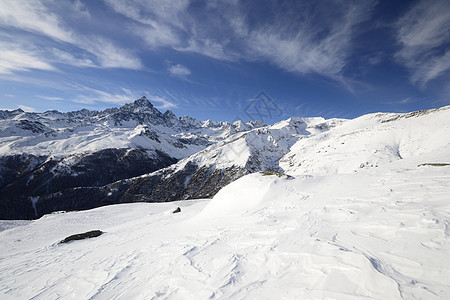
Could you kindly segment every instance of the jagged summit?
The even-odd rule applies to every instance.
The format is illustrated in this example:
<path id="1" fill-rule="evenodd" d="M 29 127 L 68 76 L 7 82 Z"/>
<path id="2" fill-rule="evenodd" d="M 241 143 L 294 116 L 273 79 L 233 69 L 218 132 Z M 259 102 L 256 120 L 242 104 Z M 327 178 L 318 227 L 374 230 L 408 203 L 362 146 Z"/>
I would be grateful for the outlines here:
<path id="1" fill-rule="evenodd" d="M 138 99 L 131 103 L 128 103 L 119 108 L 122 111 L 127 111 L 135 113 L 151 113 L 159 115 L 163 115 L 162 114 L 159 110 L 155 108 L 151 102 L 144 96 L 142 96 L 142 97 Z"/>
<path id="2" fill-rule="evenodd" d="M 144 96 L 143 96 L 133 102 L 135 103 L 133 104 L 143 106 L 148 106 L 153 107 L 153 104 Z"/>
<path id="3" fill-rule="evenodd" d="M 163 115 L 163 117 L 165 121 L 166 125 L 171 126 L 175 126 L 179 125 L 180 122 L 178 117 L 170 110 L 166 110 L 166 111 Z"/>
<path id="4" fill-rule="evenodd" d="M 164 116 L 170 117 L 173 118 L 171 117 L 176 117 L 174 113 L 170 110 L 166 110 L 166 113 L 165 111 Z"/>
<path id="5" fill-rule="evenodd" d="M 0 113 L 0 118 L 7 118 L 13 116 L 19 115 L 20 114 L 25 113 L 22 109 L 18 108 L 20 109 L 12 110 L 1 110 Z"/>

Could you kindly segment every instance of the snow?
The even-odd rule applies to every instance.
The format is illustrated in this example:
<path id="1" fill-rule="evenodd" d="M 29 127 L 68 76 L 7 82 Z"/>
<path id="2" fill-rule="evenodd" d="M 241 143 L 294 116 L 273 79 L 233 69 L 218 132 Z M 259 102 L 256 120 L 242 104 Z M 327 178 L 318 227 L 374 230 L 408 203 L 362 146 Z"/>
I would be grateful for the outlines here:
<path id="1" fill-rule="evenodd" d="M 214 122 L 210 120 L 202 122 L 187 116 L 178 119 L 171 111 L 163 115 L 150 104 L 144 97 L 131 104 L 127 104 L 119 109 L 113 108 L 100 112 L 84 110 L 66 113 L 51 111 L 43 113 L 32 113 L 0 111 L 0 155 L 23 154 L 43 155 L 61 158 L 76 154 L 94 152 L 109 148 L 144 148 L 148 150 L 159 150 L 176 159 L 182 159 L 201 151 L 207 146 L 225 139 L 238 131 L 243 131 L 265 124 L 252 124 L 254 123 L 232 125 L 226 122 Z M 157 136 L 159 141 L 152 139 L 144 134 L 147 127 Z M 178 139 L 188 137 L 187 141 L 178 147 L 174 144 Z M 125 117 L 119 114 L 125 112 Z"/>
<path id="2" fill-rule="evenodd" d="M 291 175 L 307 174 L 320 175 L 354 172 L 366 167 L 376 167 L 406 158 L 437 151 L 450 143 L 450 107 L 446 106 L 430 113 L 407 118 L 401 118 L 402 114 L 369 114 L 353 120 L 347 120 L 328 130 L 315 133 L 298 140 L 289 150 L 290 151 L 279 162 L 280 169 Z M 393 117 L 401 117 L 397 120 L 385 122 Z"/>
<path id="3" fill-rule="evenodd" d="M 419 161 L 443 161 L 450 153 L 448 146 L 446 151 L 398 161 L 378 168 L 364 169 L 356 173 L 319 176 L 303 175 L 292 178 L 250 174 L 226 186 L 211 200 L 195 200 L 170 203 L 143 203 L 108 206 L 88 211 L 53 214 L 17 227 L 0 232 L 0 296 L 41 299 L 254 299 L 447 299 L 450 295 L 450 243 L 450 209 L 448 202 L 450 195 L 450 167 L 417 166 Z M 97 238 L 61 245 L 57 242 L 70 235 L 100 228 L 106 234 Z M 181 213 L 171 214 L 176 207 L 181 207 Z"/>
<path id="4" fill-rule="evenodd" d="M 257 174 L 246 175 L 220 190 L 214 198 L 164 203 L 141 203 L 114 205 L 85 211 L 51 214 L 34 221 L 0 221 L 0 292 L 0 299 L 305 299 L 450 299 L 450 165 L 450 114 L 450 108 L 446 107 L 429 113 L 413 114 L 371 114 L 354 120 L 293 118 L 268 127 L 255 129 L 232 136 L 199 152 L 171 167 L 180 168 L 191 159 L 199 164 L 226 167 L 232 164 L 245 165 L 251 155 L 259 154 L 262 166 L 276 167 L 293 177 Z M 64 244 L 57 244 L 67 236 L 97 229 L 105 232 L 101 237 Z M 178 207 L 182 208 L 180 213 L 171 213 Z"/>
<path id="5" fill-rule="evenodd" d="M 287 152 L 288 154 L 290 148 L 298 139 L 310 134 L 306 129 L 308 125 L 303 118 L 292 118 L 285 121 L 281 121 L 275 125 L 252 129 L 243 133 L 237 133 L 228 137 L 223 140 L 208 147 L 168 168 L 181 169 L 189 162 L 195 163 L 199 166 L 213 166 L 219 169 L 225 169 L 234 166 L 245 168 L 252 157 L 256 157 L 259 165 L 256 168 L 263 169 L 277 169 L 279 161 Z"/>
<path id="6" fill-rule="evenodd" d="M 233 183 L 223 188 L 215 195 L 213 200 L 206 206 L 198 216 L 199 219 L 205 219 L 209 222 L 213 219 L 227 218 L 231 215 L 240 215 L 257 206 L 264 198 L 269 191 L 273 180 L 273 176 L 261 177 L 258 173 L 245 176 L 239 179 Z"/>

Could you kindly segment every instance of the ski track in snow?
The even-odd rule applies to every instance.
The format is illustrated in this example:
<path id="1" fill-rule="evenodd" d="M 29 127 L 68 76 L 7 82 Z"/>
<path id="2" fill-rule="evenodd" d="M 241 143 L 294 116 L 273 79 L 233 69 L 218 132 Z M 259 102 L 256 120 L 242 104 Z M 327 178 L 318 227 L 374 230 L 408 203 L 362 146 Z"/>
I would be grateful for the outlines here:
<path id="1" fill-rule="evenodd" d="M 322 177 L 302 176 L 290 179 L 254 174 L 241 178 L 224 189 L 211 201 L 205 200 L 152 204 L 125 204 L 100 208 L 89 211 L 47 215 L 42 218 L 0 233 L 0 296 L 35 299 L 326 299 L 444 299 L 449 296 L 450 268 L 448 264 L 450 253 L 448 225 L 450 220 L 449 197 L 450 167 L 419 167 L 411 164 L 404 168 L 378 168 L 357 173 Z M 99 228 L 106 233 L 98 238 L 61 245 L 56 242 L 69 235 Z M 223 200 L 236 191 L 230 199 L 230 208 L 222 214 L 213 210 L 225 205 Z M 251 193 L 255 195 L 251 205 L 239 205 Z M 181 214 L 171 214 L 178 205 L 182 208 Z M 266 185 L 271 187 L 263 192 L 255 190 Z"/>

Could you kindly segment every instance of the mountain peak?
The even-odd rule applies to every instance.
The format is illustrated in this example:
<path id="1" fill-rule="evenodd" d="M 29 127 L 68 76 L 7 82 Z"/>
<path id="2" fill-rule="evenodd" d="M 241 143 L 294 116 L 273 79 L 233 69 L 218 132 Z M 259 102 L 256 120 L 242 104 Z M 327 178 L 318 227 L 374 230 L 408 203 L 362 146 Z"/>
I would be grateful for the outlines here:
<path id="1" fill-rule="evenodd" d="M 142 106 L 153 107 L 152 103 L 144 96 L 143 96 L 138 99 L 134 101 L 134 104 L 138 106 Z"/>
<path id="2" fill-rule="evenodd" d="M 145 96 L 142 96 L 142 97 L 136 100 L 132 103 L 128 103 L 119 108 L 122 111 L 129 111 L 135 113 L 154 113 L 161 114 Z"/>
<path id="3" fill-rule="evenodd" d="M 164 112 L 164 117 L 169 118 L 176 118 L 176 115 L 170 110 L 166 110 L 165 114 Z"/>

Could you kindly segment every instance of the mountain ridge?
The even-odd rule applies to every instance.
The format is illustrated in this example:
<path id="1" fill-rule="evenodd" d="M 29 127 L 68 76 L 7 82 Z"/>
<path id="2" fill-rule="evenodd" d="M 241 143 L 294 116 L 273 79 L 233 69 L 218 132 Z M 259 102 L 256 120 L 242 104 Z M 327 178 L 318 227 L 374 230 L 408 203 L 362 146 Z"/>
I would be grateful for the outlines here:
<path id="1" fill-rule="evenodd" d="M 443 136 L 450 130 L 448 122 L 450 107 L 444 107 L 436 110 L 404 114 L 386 113 L 369 114 L 352 120 L 293 117 L 272 125 L 261 126 L 261 122 L 236 122 L 232 124 L 208 120 L 201 122 L 187 116 L 181 117 L 175 121 L 171 112 L 155 112 L 153 105 L 141 97 L 137 102 L 125 105 L 123 109 L 111 109 L 108 116 L 102 115 L 106 122 L 86 125 L 84 133 L 71 142 L 76 141 L 80 151 L 65 156 L 22 153 L 18 156 L 1 156 L 2 166 L 0 173 L 1 218 L 35 218 L 52 211 L 85 209 L 117 203 L 140 202 L 161 202 L 212 197 L 224 186 L 247 174 L 267 170 L 271 170 L 292 175 L 318 175 L 354 172 L 394 162 L 406 156 L 412 156 L 439 150 L 448 142 Z M 90 144 L 92 135 L 95 144 L 103 146 L 113 141 L 116 147 L 99 150 Z M 173 121 L 169 127 L 162 120 L 164 115 Z M 157 115 L 152 124 L 148 121 L 147 115 Z M 55 147 L 64 141 L 44 144 Z M 96 114 L 88 111 L 73 114 L 91 115 Z M 45 130 L 40 130 L 37 135 L 45 136 Z M 47 139 L 54 139 L 54 135 L 48 135 Z M 97 175 L 98 170 L 102 170 L 101 176 Z M 13 179 L 6 183 L 8 176 Z M 56 113 L 46 113 L 55 117 Z M 27 120 L 33 123 L 36 119 Z M 95 166 L 106 164 L 100 168 Z"/>
<path id="2" fill-rule="evenodd" d="M 124 179 L 131 178 L 164 168 L 223 139 L 236 132 L 264 125 L 263 123 L 231 124 L 227 122 L 199 121 L 188 116 L 177 117 L 168 109 L 164 114 L 155 108 L 147 98 L 142 97 L 133 102 L 126 104 L 119 108 L 109 108 L 102 111 L 90 111 L 86 109 L 64 113 L 52 110 L 41 113 L 29 113 L 22 110 L 8 111 L 0 111 L 0 204 L 2 208 L 0 218 L 35 218 L 52 211 L 52 207 L 38 213 L 36 206 L 41 196 L 50 195 L 64 209 L 90 208 L 94 205 L 72 204 L 68 207 L 63 203 L 75 201 L 58 196 L 65 191 L 82 188 L 92 189 Z"/>

